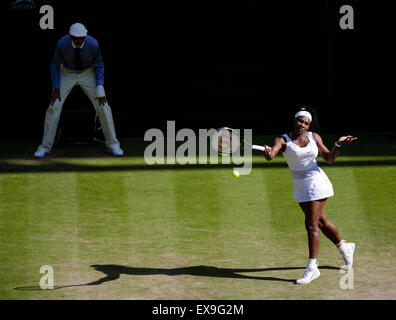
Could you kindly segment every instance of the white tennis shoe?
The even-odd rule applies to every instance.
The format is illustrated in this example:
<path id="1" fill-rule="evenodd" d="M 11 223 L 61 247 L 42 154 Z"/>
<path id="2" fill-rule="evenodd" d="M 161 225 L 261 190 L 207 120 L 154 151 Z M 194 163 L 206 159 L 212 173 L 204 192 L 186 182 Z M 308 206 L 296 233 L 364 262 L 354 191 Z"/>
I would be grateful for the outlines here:
<path id="1" fill-rule="evenodd" d="M 37 158 L 43 158 L 50 152 L 48 152 L 41 148 L 37 148 L 39 149 L 34 153 L 34 157 Z"/>
<path id="2" fill-rule="evenodd" d="M 303 284 L 301 285 L 307 284 L 314 280 L 320 276 L 320 272 L 317 266 L 312 268 L 307 268 L 304 273 L 302 277 L 300 279 L 296 280 L 296 284 Z"/>
<path id="3" fill-rule="evenodd" d="M 115 147 L 110 150 L 112 151 L 110 151 L 113 156 L 123 156 L 124 154 L 123 150 L 119 147 Z"/>
<path id="4" fill-rule="evenodd" d="M 346 265 L 342 267 L 342 269 L 349 270 L 351 269 L 353 264 L 353 260 L 355 248 L 355 244 L 353 243 L 347 243 L 345 240 L 344 242 L 340 248 L 339 249 L 339 250 L 343 257 L 345 264 Z"/>

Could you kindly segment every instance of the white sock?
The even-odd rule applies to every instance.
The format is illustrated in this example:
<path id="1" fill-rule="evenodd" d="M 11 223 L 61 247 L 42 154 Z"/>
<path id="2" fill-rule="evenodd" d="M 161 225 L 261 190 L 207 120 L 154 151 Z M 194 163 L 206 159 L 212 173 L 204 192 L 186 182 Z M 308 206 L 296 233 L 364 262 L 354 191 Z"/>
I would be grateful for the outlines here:
<path id="1" fill-rule="evenodd" d="M 308 261 L 307 265 L 307 269 L 310 269 L 317 268 L 317 259 L 311 259 L 311 257 Z"/>
<path id="2" fill-rule="evenodd" d="M 344 240 L 341 241 L 342 243 L 340 247 L 338 247 L 339 252 L 342 254 L 344 254 L 346 249 L 346 245 L 345 247 L 346 241 Z"/>

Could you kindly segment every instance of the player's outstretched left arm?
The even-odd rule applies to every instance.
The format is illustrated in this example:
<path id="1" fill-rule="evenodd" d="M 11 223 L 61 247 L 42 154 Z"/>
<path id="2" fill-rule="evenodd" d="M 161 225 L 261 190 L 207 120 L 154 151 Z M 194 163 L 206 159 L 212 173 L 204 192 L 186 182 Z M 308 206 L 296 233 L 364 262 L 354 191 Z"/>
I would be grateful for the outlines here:
<path id="1" fill-rule="evenodd" d="M 319 134 L 313 132 L 313 136 L 317 144 L 319 154 L 327 163 L 332 164 L 338 156 L 340 151 L 341 146 L 346 143 L 349 143 L 354 141 L 358 138 L 350 135 L 340 137 L 335 144 L 331 151 L 325 146 Z"/>

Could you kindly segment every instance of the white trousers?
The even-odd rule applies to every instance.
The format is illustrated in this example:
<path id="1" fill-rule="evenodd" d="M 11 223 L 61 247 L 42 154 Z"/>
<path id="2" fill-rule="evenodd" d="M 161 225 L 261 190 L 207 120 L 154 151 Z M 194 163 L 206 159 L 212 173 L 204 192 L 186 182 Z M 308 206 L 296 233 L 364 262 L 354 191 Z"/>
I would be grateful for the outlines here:
<path id="1" fill-rule="evenodd" d="M 70 93 L 75 85 L 79 85 L 90 100 L 96 110 L 103 132 L 106 143 L 106 147 L 110 150 L 115 147 L 119 147 L 119 142 L 116 137 L 116 136 L 112 114 L 110 106 L 106 102 L 104 105 L 100 105 L 96 95 L 96 82 L 94 68 L 89 68 L 81 72 L 76 72 L 66 69 L 62 64 L 60 67 L 60 94 L 61 100 L 56 100 L 53 104 L 49 106 L 46 112 L 44 127 L 44 133 L 42 143 L 39 147 L 48 152 L 52 149 L 62 109 L 64 103 L 67 97 Z"/>

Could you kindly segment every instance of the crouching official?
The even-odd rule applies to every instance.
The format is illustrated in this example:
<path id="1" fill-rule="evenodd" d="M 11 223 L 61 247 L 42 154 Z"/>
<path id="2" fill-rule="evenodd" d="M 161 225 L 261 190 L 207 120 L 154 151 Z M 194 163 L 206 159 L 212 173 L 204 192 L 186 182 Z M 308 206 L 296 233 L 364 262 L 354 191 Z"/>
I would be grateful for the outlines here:
<path id="1" fill-rule="evenodd" d="M 79 85 L 92 103 L 97 113 L 102 128 L 108 151 L 115 156 L 123 156 L 123 151 L 116 136 L 111 109 L 107 101 L 104 88 L 104 64 L 102 58 L 98 41 L 93 37 L 88 35 L 85 26 L 80 23 L 75 23 L 70 27 L 69 34 L 63 37 L 58 41 L 53 59 L 51 65 L 51 79 L 53 87 L 50 104 L 46 112 L 44 127 L 44 133 L 42 142 L 38 149 L 34 154 L 36 158 L 44 158 L 52 149 L 63 104 L 75 85 Z"/>

